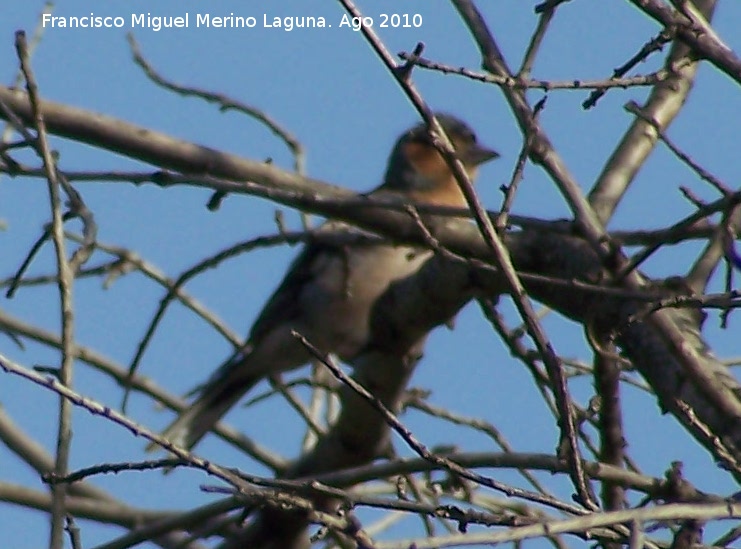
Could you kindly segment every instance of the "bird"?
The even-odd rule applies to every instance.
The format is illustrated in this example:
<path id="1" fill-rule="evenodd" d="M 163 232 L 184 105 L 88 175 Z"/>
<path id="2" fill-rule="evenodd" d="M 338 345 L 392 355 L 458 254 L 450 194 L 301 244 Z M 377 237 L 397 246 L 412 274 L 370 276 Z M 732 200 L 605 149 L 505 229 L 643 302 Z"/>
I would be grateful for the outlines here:
<path id="1" fill-rule="evenodd" d="M 376 300 L 396 281 L 414 274 L 432 254 L 430 250 L 376 241 L 339 245 L 324 241 L 310 241 L 303 247 L 252 326 L 246 344 L 219 367 L 200 389 L 193 403 L 163 431 L 162 437 L 184 449 L 191 450 L 235 404 L 256 384 L 265 378 L 295 369 L 309 362 L 311 358 L 309 352 L 293 334 L 297 331 L 324 353 L 335 355 L 348 364 L 362 352 L 370 336 L 371 311 Z M 464 208 L 466 201 L 449 166 L 435 146 L 425 123 L 420 123 L 405 131 L 397 140 L 391 152 L 381 185 L 366 195 L 373 198 L 398 199 L 411 203 Z M 499 156 L 497 152 L 478 143 L 476 134 L 466 123 L 450 114 L 440 113 L 435 116 L 453 144 L 456 155 L 473 181 L 480 165 Z M 329 220 L 319 230 L 361 232 L 342 222 Z M 152 442 L 147 450 L 157 449 Z"/>

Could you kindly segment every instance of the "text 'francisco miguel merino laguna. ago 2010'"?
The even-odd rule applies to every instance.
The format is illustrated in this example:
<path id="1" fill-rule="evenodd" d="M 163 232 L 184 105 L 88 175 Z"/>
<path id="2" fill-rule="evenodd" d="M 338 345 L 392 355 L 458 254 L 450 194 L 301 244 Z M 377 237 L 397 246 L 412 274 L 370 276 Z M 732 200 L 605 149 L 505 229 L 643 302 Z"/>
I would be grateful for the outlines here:
<path id="1" fill-rule="evenodd" d="M 257 16 L 225 15 L 214 15 L 207 13 L 199 13 L 191 14 L 187 12 L 181 15 L 153 15 L 149 13 L 133 13 L 128 16 L 114 15 L 97 15 L 93 13 L 77 16 L 56 16 L 46 13 L 42 15 L 42 26 L 47 27 L 65 29 L 127 28 L 144 28 L 156 31 L 191 27 L 224 29 L 243 28 L 247 29 L 258 28 L 281 29 L 285 31 L 310 28 L 330 28 L 334 26 L 323 16 L 272 16 L 265 13 Z M 422 26 L 422 16 L 417 13 L 380 13 L 374 18 L 369 16 L 359 17 L 351 17 L 345 13 L 339 20 L 337 26 L 357 31 L 363 26 L 370 27 L 376 25 L 383 28 L 417 28 Z"/>

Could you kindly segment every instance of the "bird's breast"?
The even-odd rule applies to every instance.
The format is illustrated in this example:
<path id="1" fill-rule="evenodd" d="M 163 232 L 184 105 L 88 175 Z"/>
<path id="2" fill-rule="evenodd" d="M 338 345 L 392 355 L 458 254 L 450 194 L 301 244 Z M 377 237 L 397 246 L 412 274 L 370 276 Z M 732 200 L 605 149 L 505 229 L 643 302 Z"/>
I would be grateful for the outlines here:
<path id="1" fill-rule="evenodd" d="M 370 315 L 374 303 L 394 282 L 414 274 L 430 256 L 432 252 L 409 247 L 371 244 L 360 246 L 352 246 L 331 254 L 321 254 L 312 265 L 313 284 L 309 285 L 302 296 L 302 308 L 312 321 L 324 326 L 324 334 L 328 340 L 321 343 L 345 360 L 350 359 L 364 347 L 369 336 Z"/>

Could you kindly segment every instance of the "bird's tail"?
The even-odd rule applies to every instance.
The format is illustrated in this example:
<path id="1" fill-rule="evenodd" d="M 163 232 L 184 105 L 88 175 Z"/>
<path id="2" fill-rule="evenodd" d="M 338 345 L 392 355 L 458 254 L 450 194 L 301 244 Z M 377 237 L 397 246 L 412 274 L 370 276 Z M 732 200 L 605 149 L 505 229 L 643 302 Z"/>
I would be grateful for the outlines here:
<path id="1" fill-rule="evenodd" d="M 239 400 L 251 388 L 260 380 L 260 376 L 246 376 L 244 370 L 245 356 L 240 353 L 220 367 L 208 382 L 202 387 L 196 400 L 185 410 L 162 432 L 161 436 L 177 446 L 188 450 L 192 449 Z M 156 443 L 150 443 L 146 449 L 149 453 L 159 448 Z"/>

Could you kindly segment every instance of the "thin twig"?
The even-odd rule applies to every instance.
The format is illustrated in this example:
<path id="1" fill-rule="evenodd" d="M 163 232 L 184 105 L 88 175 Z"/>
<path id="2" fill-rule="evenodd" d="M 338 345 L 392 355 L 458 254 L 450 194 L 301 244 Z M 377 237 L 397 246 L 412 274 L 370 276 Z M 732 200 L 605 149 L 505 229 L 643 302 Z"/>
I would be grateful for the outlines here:
<path id="1" fill-rule="evenodd" d="M 638 104 L 633 101 L 629 101 L 625 106 L 625 110 L 640 118 L 652 126 L 655 130 L 658 137 L 670 150 L 674 154 L 703 180 L 711 184 L 722 196 L 728 196 L 732 194 L 732 188 L 717 177 L 694 161 L 689 155 L 685 153 L 671 140 L 658 122 L 649 116 L 645 114 Z"/>
<path id="2" fill-rule="evenodd" d="M 576 90 L 626 88 L 640 86 L 651 86 L 668 78 L 670 72 L 664 69 L 645 75 L 637 75 L 632 77 L 611 79 L 590 79 L 548 80 L 498 75 L 476 71 L 463 67 L 458 67 L 421 57 L 413 60 L 414 65 L 424 69 L 461 76 L 479 82 L 488 83 L 515 90 L 532 89 L 541 89 L 545 91 L 558 90 Z M 399 52 L 398 57 L 407 62 L 411 62 L 412 54 L 405 52 Z"/>
<path id="3" fill-rule="evenodd" d="M 550 5 L 540 11 L 540 15 L 536 29 L 531 38 L 524 56 L 520 69 L 517 73 L 518 78 L 524 78 L 528 77 L 532 69 L 538 51 L 541 45 L 554 14 L 556 5 Z M 535 12 L 538 13 L 538 7 Z"/>
<path id="4" fill-rule="evenodd" d="M 499 233 L 503 234 L 507 227 L 511 208 L 513 204 L 515 195 L 518 187 L 523 178 L 524 169 L 528 158 L 530 154 L 530 149 L 532 145 L 532 135 L 526 135 L 509 184 L 500 188 L 506 194 L 500 211 L 496 218 L 494 223 Z M 537 114 L 545 107 L 545 96 L 536 106 L 534 110 L 534 116 L 537 121 Z"/>
<path id="5" fill-rule="evenodd" d="M 72 383 L 74 356 L 74 330 L 73 285 L 74 274 L 67 259 L 63 229 L 63 222 L 55 163 L 47 140 L 45 124 L 40 110 L 37 84 L 31 69 L 25 35 L 24 31 L 17 31 L 16 36 L 16 47 L 34 115 L 39 150 L 46 172 L 52 217 L 52 225 L 51 234 L 54 245 L 59 278 L 58 282 L 62 330 L 62 354 L 59 375 L 60 383 L 66 387 L 70 387 Z M 59 417 L 55 471 L 60 476 L 67 475 L 71 441 L 71 405 L 66 399 L 60 398 Z M 66 485 L 52 487 L 53 500 L 51 522 L 50 545 L 51 549 L 62 549 L 64 544 L 64 531 L 66 512 Z"/>
<path id="6" fill-rule="evenodd" d="M 301 334 L 294 331 L 293 334 L 310 353 L 317 360 L 326 366 L 332 373 L 336 377 L 367 402 L 382 415 L 389 426 L 400 435 L 413 451 L 421 457 L 454 474 L 511 496 L 519 497 L 553 507 L 560 510 L 579 515 L 585 514 L 586 510 L 565 503 L 545 495 L 509 486 L 493 479 L 475 473 L 461 466 L 449 459 L 431 452 L 408 430 L 384 404 L 361 385 L 344 373 L 332 360 L 317 349 Z"/>
<path id="7" fill-rule="evenodd" d="M 646 43 L 642 47 L 634 56 L 621 66 L 614 70 L 611 80 L 616 80 L 624 77 L 627 72 L 641 62 L 645 61 L 650 54 L 657 51 L 661 51 L 664 45 L 672 40 L 673 37 L 671 32 L 665 29 Z M 590 94 L 588 98 L 582 103 L 582 107 L 587 110 L 595 106 L 601 97 L 604 96 L 608 88 L 602 88 L 596 90 Z"/>
<path id="8" fill-rule="evenodd" d="M 457 414 L 433 405 L 416 395 L 411 398 L 406 399 L 404 405 L 421 411 L 435 417 L 439 417 L 448 421 L 456 425 L 464 425 L 470 427 L 487 435 L 504 451 L 511 454 L 513 451 L 511 446 L 496 427 L 492 424 L 482 419 L 467 417 Z M 522 468 L 518 468 L 518 472 L 537 490 L 546 495 L 550 495 L 537 479 L 527 470 Z"/>
<path id="9" fill-rule="evenodd" d="M 127 37 L 134 60 L 144 71 L 147 76 L 155 83 L 167 89 L 186 97 L 191 96 L 198 97 L 210 103 L 217 103 L 221 112 L 232 110 L 246 114 L 262 123 L 284 142 L 294 156 L 294 168 L 298 174 L 305 175 L 305 152 L 301 143 L 298 139 L 265 112 L 249 105 L 220 93 L 213 92 L 194 87 L 177 84 L 160 75 L 143 56 L 139 47 L 132 33 L 128 33 Z"/>
<path id="10" fill-rule="evenodd" d="M 54 3 L 48 0 L 39 12 L 38 21 L 30 41 L 28 42 L 27 49 L 29 57 L 31 58 L 36 48 L 40 43 L 46 28 L 43 22 L 44 16 L 53 13 Z M 0 143 L 5 143 L 9 138 L 14 128 L 12 124 L 6 124 L 0 139 Z M 24 79 L 23 71 L 19 70 L 14 79 L 12 86 L 16 87 L 22 84 Z"/>

